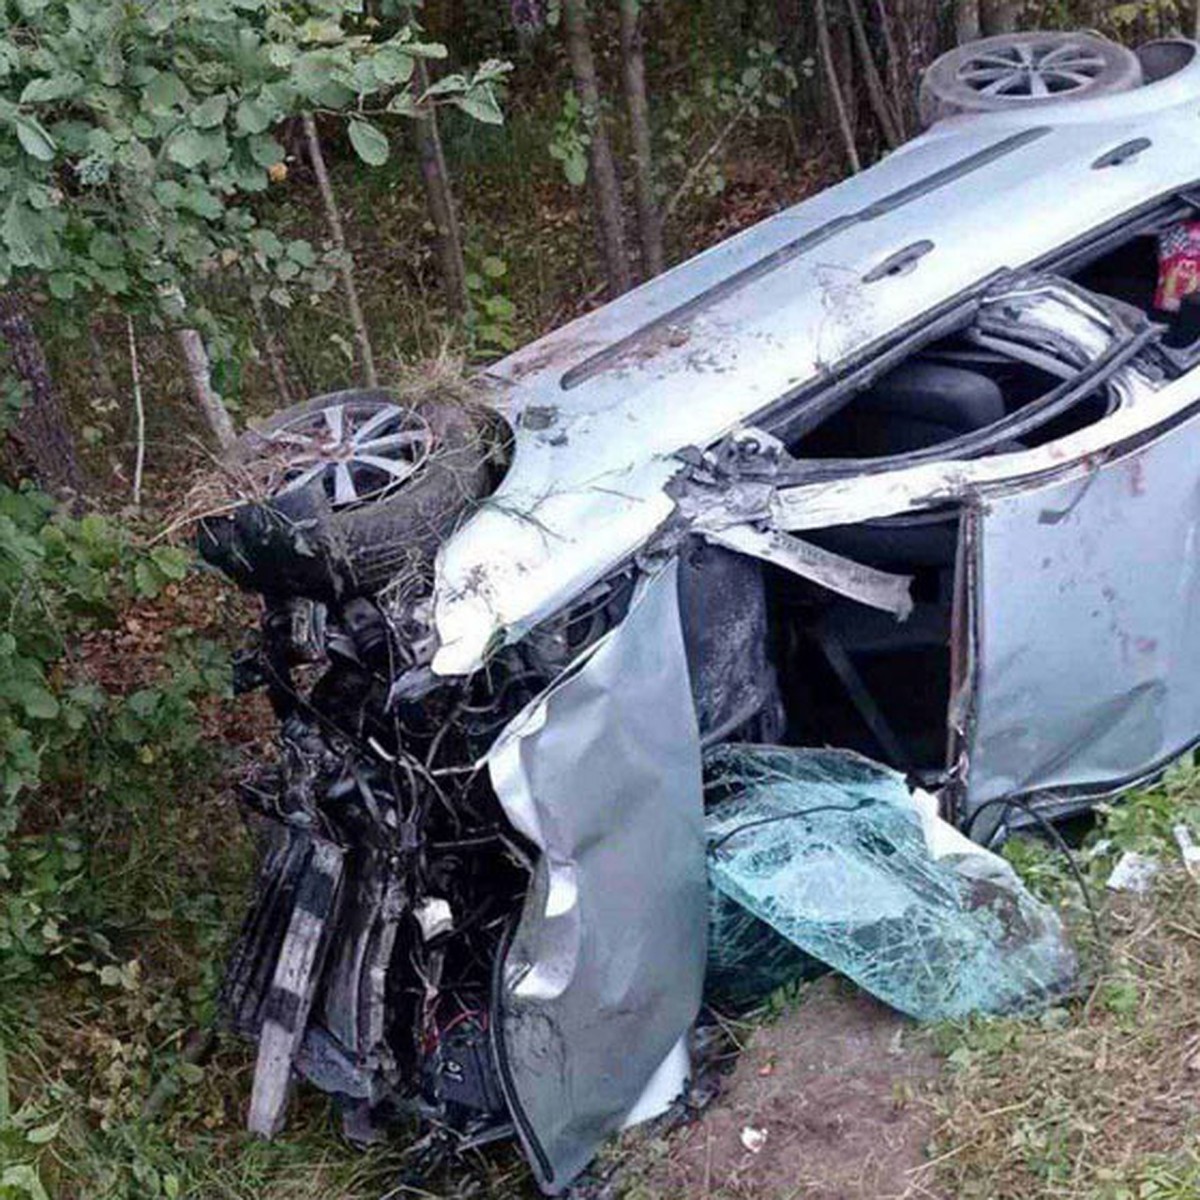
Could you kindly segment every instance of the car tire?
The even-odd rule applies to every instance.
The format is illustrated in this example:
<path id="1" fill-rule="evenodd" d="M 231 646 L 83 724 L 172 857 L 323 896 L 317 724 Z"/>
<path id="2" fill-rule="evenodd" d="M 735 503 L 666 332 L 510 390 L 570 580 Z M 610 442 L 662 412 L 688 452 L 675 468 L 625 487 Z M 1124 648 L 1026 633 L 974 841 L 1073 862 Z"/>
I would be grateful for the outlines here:
<path id="1" fill-rule="evenodd" d="M 492 419 L 455 398 L 408 400 L 384 389 L 362 389 L 327 394 L 280 411 L 239 438 L 227 456 L 233 468 L 252 469 L 256 461 L 279 454 L 289 432 L 332 410 L 347 414 L 383 414 L 386 409 L 403 410 L 405 420 L 426 431 L 421 461 L 408 479 L 374 495 L 340 497 L 328 480 L 335 466 L 308 480 L 297 477 L 235 516 L 222 538 L 218 564 L 258 591 L 280 590 L 344 600 L 348 595 L 373 595 L 408 573 L 429 573 L 438 547 L 493 488 L 498 473 L 499 441 Z M 281 530 L 291 526 L 304 529 L 304 545 L 293 555 Z"/>
<path id="2" fill-rule="evenodd" d="M 969 42 L 941 56 L 923 73 L 918 103 L 922 123 L 927 127 L 949 116 L 1029 108 L 1055 102 L 1084 100 L 1122 92 L 1141 86 L 1143 71 L 1136 53 L 1093 33 L 1027 32 L 1001 35 Z"/>

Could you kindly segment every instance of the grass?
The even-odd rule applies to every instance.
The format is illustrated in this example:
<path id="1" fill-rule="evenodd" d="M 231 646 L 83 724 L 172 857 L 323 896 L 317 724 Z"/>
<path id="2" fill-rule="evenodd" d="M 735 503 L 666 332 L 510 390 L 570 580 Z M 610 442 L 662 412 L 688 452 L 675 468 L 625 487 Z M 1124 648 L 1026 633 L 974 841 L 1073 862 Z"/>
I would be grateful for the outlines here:
<path id="1" fill-rule="evenodd" d="M 1200 891 L 1192 880 L 1173 877 L 1147 902 L 1135 901 L 1110 912 L 1113 940 L 1110 965 L 1083 1004 L 1071 1009 L 1053 1009 L 1032 1020 L 981 1020 L 943 1034 L 950 1071 L 941 1105 L 942 1124 L 932 1152 L 935 1176 L 947 1194 L 962 1197 L 1093 1197 L 1120 1200 L 1135 1197 L 1200 1197 L 1200 1014 L 1196 1003 L 1200 981 Z"/>
<path id="2" fill-rule="evenodd" d="M 938 1104 L 940 1125 L 923 1180 L 938 1195 L 995 1200 L 1054 1197 L 1101 1200 L 1191 1200 L 1200 1196 L 1200 884 L 1182 869 L 1169 827 L 1180 820 L 1200 830 L 1200 771 L 1185 762 L 1156 787 L 1130 796 L 1105 814 L 1089 845 L 1111 843 L 1109 851 L 1092 856 L 1088 871 L 1103 901 L 1109 942 L 1107 957 L 1083 1001 L 1027 1019 L 982 1019 L 938 1030 L 935 1036 L 946 1056 L 947 1074 Z M 1130 848 L 1156 856 L 1165 866 L 1151 897 L 1104 894 L 1102 886 L 1117 854 Z M 1026 846 L 1013 855 L 1028 878 L 1064 903 L 1071 885 L 1049 855 Z"/>

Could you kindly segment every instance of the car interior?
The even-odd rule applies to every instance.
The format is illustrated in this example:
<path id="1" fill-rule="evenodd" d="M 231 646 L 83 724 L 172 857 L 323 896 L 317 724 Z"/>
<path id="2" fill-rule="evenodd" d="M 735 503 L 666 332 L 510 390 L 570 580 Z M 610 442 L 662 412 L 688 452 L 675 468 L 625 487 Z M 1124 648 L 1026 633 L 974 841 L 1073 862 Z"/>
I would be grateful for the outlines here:
<path id="1" fill-rule="evenodd" d="M 763 566 L 771 649 L 784 716 L 782 739 L 792 744 L 844 746 L 919 776 L 933 777 L 945 769 L 952 668 L 951 631 L 958 578 L 960 514 L 944 510 L 804 533 L 804 539 L 867 566 L 911 577 L 914 610 L 905 622 L 811 584 L 780 568 Z M 786 441 L 789 453 L 803 464 L 870 469 L 893 457 L 920 454 L 987 430 L 1068 384 L 1072 369 L 982 336 L 972 322 L 923 346 L 861 390 L 848 392 L 842 403 L 816 427 Z M 1163 330 L 1160 344 L 1180 370 L 1200 359 L 1200 292 L 1183 296 L 1179 312 L 1166 312 L 1155 305 L 1160 281 L 1160 238 L 1191 218 L 1190 208 L 1180 204 L 1129 234 L 1062 264 L 1062 277 L 1088 291 L 1130 305 Z M 1107 415 L 1115 400 L 1102 384 L 1053 419 L 987 448 L 987 454 L 1026 449 L 1058 439 Z"/>
<path id="2" fill-rule="evenodd" d="M 1117 299 L 1138 309 L 1157 324 L 1164 326 L 1163 345 L 1177 351 L 1200 350 L 1200 293 L 1184 296 L 1178 312 L 1166 311 L 1156 306 L 1160 267 L 1158 234 L 1142 233 L 1112 248 L 1074 274 L 1073 279 L 1087 289 Z"/>
<path id="3" fill-rule="evenodd" d="M 795 744 L 844 746 L 917 775 L 934 776 L 946 767 L 948 710 L 951 684 L 951 631 L 957 583 L 960 519 L 957 511 L 936 511 L 805 533 L 804 539 L 864 565 L 912 578 L 913 613 L 903 622 L 769 566 L 764 573 L 775 665 L 786 719 L 786 740 Z M 786 447 L 801 462 L 880 460 L 928 450 L 988 429 L 1069 384 L 1076 368 L 1033 353 L 1026 362 L 969 326 L 927 344 L 846 401 L 822 423 Z M 1033 448 L 1095 422 L 1111 411 L 1113 396 L 1102 383 L 1057 417 L 1013 439 L 998 441 L 988 453 Z M 1119 258 L 1093 263 L 1089 280 L 1121 283 Z M 1155 278 L 1141 279 L 1134 271 L 1119 298 L 1133 304 L 1135 284 L 1152 298 Z M 1128 251 L 1132 263 L 1147 247 L 1139 245 Z"/>
<path id="4" fill-rule="evenodd" d="M 969 434 L 983 431 L 1052 391 L 1062 380 L 1042 369 L 973 343 L 961 334 L 927 346 L 852 399 L 789 450 L 800 459 L 875 459 L 927 449 Z M 1101 396 L 1098 405 L 1076 417 L 1076 425 L 1089 423 L 1107 411 Z M 1025 443 L 1011 443 L 1002 448 L 1025 449 Z M 1056 430 L 1044 436 L 1062 436 Z"/>
<path id="5" fill-rule="evenodd" d="M 904 621 L 840 596 L 774 566 L 763 566 L 770 645 L 784 717 L 781 740 L 792 745 L 846 747 L 902 770 L 933 777 L 944 768 L 946 757 L 946 718 L 951 686 L 951 630 L 959 539 L 959 518 L 956 512 L 939 512 L 871 526 L 863 525 L 806 534 L 805 539 L 870 566 L 912 577 L 913 613 Z"/>

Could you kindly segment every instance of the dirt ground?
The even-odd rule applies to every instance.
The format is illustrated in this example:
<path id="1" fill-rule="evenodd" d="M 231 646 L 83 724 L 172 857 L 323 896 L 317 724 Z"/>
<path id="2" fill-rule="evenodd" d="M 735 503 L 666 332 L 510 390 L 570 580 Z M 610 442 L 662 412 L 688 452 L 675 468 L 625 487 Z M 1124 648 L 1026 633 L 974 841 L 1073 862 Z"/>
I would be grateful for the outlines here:
<path id="1" fill-rule="evenodd" d="M 630 1198 L 711 1198 L 715 1200 L 879 1200 L 936 1195 L 925 1187 L 923 1164 L 935 1117 L 924 1098 L 939 1074 L 940 1063 L 916 1025 L 844 982 L 829 976 L 813 985 L 803 1003 L 782 1017 L 755 1030 L 719 1097 L 696 1122 L 670 1135 L 626 1194 Z"/>

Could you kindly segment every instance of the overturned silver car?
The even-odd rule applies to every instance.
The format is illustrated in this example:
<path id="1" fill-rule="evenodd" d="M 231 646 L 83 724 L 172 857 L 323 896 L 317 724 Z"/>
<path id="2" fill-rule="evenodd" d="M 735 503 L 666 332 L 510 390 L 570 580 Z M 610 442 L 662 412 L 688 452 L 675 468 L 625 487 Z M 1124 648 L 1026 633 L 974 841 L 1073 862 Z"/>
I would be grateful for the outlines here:
<path id="1" fill-rule="evenodd" d="M 395 1115 L 419 1113 L 456 1146 L 516 1134 L 546 1191 L 565 1188 L 612 1131 L 663 1109 L 683 1091 L 704 979 L 707 895 L 702 756 L 728 744 L 840 747 L 896 769 L 937 797 L 942 817 L 982 842 L 1035 814 L 1056 819 L 1152 775 L 1200 738 L 1200 307 L 1186 278 L 1164 302 L 1167 259 L 1200 218 L 1200 68 L 1191 42 L 1148 47 L 1140 87 L 1071 100 L 1028 86 L 1015 103 L 945 120 L 874 168 L 747 231 L 488 369 L 477 406 L 367 392 L 333 394 L 282 414 L 242 441 L 238 459 L 269 482 L 267 497 L 203 528 L 202 552 L 266 599 L 262 643 L 240 663 L 244 686 L 266 686 L 280 720 L 279 758 L 244 781 L 243 796 L 268 829 L 256 902 L 230 967 L 225 997 L 232 1024 L 260 1042 L 250 1124 L 273 1133 L 297 1074 L 338 1097 L 351 1135 L 368 1139 Z"/>

